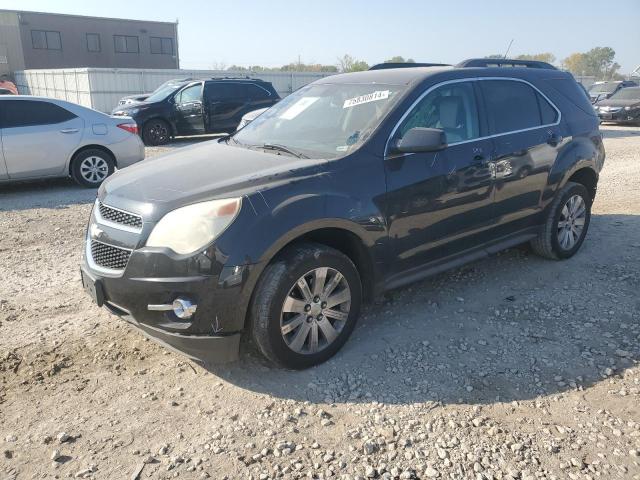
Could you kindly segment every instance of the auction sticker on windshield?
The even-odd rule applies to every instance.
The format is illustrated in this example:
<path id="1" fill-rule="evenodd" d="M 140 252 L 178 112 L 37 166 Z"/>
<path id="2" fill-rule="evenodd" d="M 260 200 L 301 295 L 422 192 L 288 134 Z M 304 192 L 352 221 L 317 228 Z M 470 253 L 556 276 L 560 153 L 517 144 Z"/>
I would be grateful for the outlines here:
<path id="1" fill-rule="evenodd" d="M 300 99 L 280 115 L 280 118 L 290 120 L 296 117 L 319 99 L 319 97 L 305 97 Z"/>
<path id="2" fill-rule="evenodd" d="M 345 100 L 343 105 L 343 109 L 353 107 L 361 104 L 387 99 L 389 96 L 390 92 L 388 89 L 383 91 L 376 91 L 369 94 L 363 95 L 349 99 Z"/>

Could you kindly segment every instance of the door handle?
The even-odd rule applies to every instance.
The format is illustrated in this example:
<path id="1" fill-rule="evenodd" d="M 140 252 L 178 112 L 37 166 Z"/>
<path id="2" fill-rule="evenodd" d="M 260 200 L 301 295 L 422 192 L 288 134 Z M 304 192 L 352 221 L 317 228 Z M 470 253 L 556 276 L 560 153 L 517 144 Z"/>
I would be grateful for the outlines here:
<path id="1" fill-rule="evenodd" d="M 60 130 L 60 133 L 67 134 L 75 133 L 79 132 L 79 129 L 73 128 L 66 128 L 68 129 L 64 129 Z"/>

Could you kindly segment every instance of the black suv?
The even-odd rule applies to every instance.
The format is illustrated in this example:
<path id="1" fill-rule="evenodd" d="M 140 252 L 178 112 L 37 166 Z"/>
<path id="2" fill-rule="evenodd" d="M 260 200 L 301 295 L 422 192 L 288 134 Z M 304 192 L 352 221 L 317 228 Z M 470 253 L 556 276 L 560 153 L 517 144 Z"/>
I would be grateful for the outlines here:
<path id="1" fill-rule="evenodd" d="M 94 300 L 163 343 L 202 361 L 224 361 L 237 357 L 240 334 L 250 335 L 266 358 L 288 368 L 304 368 L 326 360 L 342 347 L 355 326 L 362 302 L 379 294 L 527 241 L 536 253 L 559 261 L 574 256 L 585 239 L 599 175 L 605 157 L 597 115 L 572 75 L 555 69 L 459 67 L 426 67 L 376 70 L 338 75 L 321 79 L 294 92 L 231 137 L 190 146 L 154 160 L 119 171 L 102 184 L 89 221 L 82 267 L 83 284 Z"/>
<path id="2" fill-rule="evenodd" d="M 142 102 L 116 106 L 111 115 L 131 117 L 137 124 L 146 145 L 159 145 L 168 142 L 172 136 L 195 135 L 207 133 L 227 133 L 235 131 L 243 115 L 253 110 L 272 106 L 281 99 L 270 82 L 248 78 L 225 78 L 193 81 L 189 80 L 169 82 L 157 90 Z"/>

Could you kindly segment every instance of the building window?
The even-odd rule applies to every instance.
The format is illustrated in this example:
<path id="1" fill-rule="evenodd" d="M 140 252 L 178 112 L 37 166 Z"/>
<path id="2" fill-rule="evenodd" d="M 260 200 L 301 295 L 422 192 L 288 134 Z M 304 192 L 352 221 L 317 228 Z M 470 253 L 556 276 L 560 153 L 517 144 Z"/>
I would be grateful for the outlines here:
<path id="1" fill-rule="evenodd" d="M 116 53 L 139 53 L 139 40 L 137 36 L 114 35 L 114 44 Z"/>
<path id="2" fill-rule="evenodd" d="M 55 31 L 31 30 L 32 41 L 32 45 L 34 49 L 62 50 L 61 45 L 61 39 L 60 32 Z"/>
<path id="3" fill-rule="evenodd" d="M 86 35 L 87 47 L 87 51 L 90 52 L 101 52 L 100 36 L 99 34 L 91 33 L 87 33 Z"/>
<path id="4" fill-rule="evenodd" d="M 174 47 L 173 38 L 163 37 L 150 37 L 150 46 L 152 54 L 157 54 L 174 55 Z"/>

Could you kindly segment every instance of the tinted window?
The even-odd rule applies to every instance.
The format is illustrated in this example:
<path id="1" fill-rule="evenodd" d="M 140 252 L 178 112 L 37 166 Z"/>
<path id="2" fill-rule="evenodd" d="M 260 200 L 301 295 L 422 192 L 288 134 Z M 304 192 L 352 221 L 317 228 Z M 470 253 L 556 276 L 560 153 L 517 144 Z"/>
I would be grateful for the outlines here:
<path id="1" fill-rule="evenodd" d="M 32 30 L 31 33 L 32 41 L 32 45 L 34 49 L 38 49 L 61 50 L 61 39 L 60 32 L 52 31 Z"/>
<path id="2" fill-rule="evenodd" d="M 120 53 L 139 53 L 139 44 L 138 37 L 134 36 L 114 35 L 114 44 L 115 52 Z"/>
<path id="3" fill-rule="evenodd" d="M 537 91 L 525 83 L 517 81 L 501 80 L 480 81 L 484 96 L 489 119 L 490 132 L 496 134 L 531 128 L 543 125 Z"/>
<path id="4" fill-rule="evenodd" d="M 555 123 L 558 119 L 558 114 L 557 112 L 546 99 L 536 92 L 539 105 L 542 122 L 543 125 L 547 125 Z"/>
<path id="5" fill-rule="evenodd" d="M 74 114 L 63 108 L 51 103 L 41 101 L 23 100 L 9 100 L 0 102 L 1 123 L 2 128 L 6 128 L 63 123 L 76 117 Z"/>
<path id="6" fill-rule="evenodd" d="M 206 95 L 208 99 L 227 100 L 245 98 L 248 96 L 247 85 L 243 85 L 238 83 L 223 83 L 221 82 L 217 83 L 208 83 L 206 87 Z"/>
<path id="7" fill-rule="evenodd" d="M 409 114 L 399 129 L 400 138 L 409 130 L 416 127 L 437 128 L 444 130 L 447 138 L 447 143 L 453 143 L 468 140 L 479 137 L 479 126 L 477 106 L 473 86 L 469 81 L 441 86 L 431 92 L 420 101 Z"/>
<path id="8" fill-rule="evenodd" d="M 100 52 L 101 48 L 100 43 L 100 38 L 99 34 L 88 33 L 86 34 L 87 46 L 87 51 L 92 52 Z"/>
<path id="9" fill-rule="evenodd" d="M 186 88 L 179 93 L 176 99 L 176 103 L 185 103 L 197 101 L 201 101 L 201 84 L 197 84 Z"/>
<path id="10" fill-rule="evenodd" d="M 263 88 L 256 85 L 248 85 L 248 87 L 249 97 L 255 99 L 262 99 L 269 98 L 271 93 L 264 88 Z"/>

